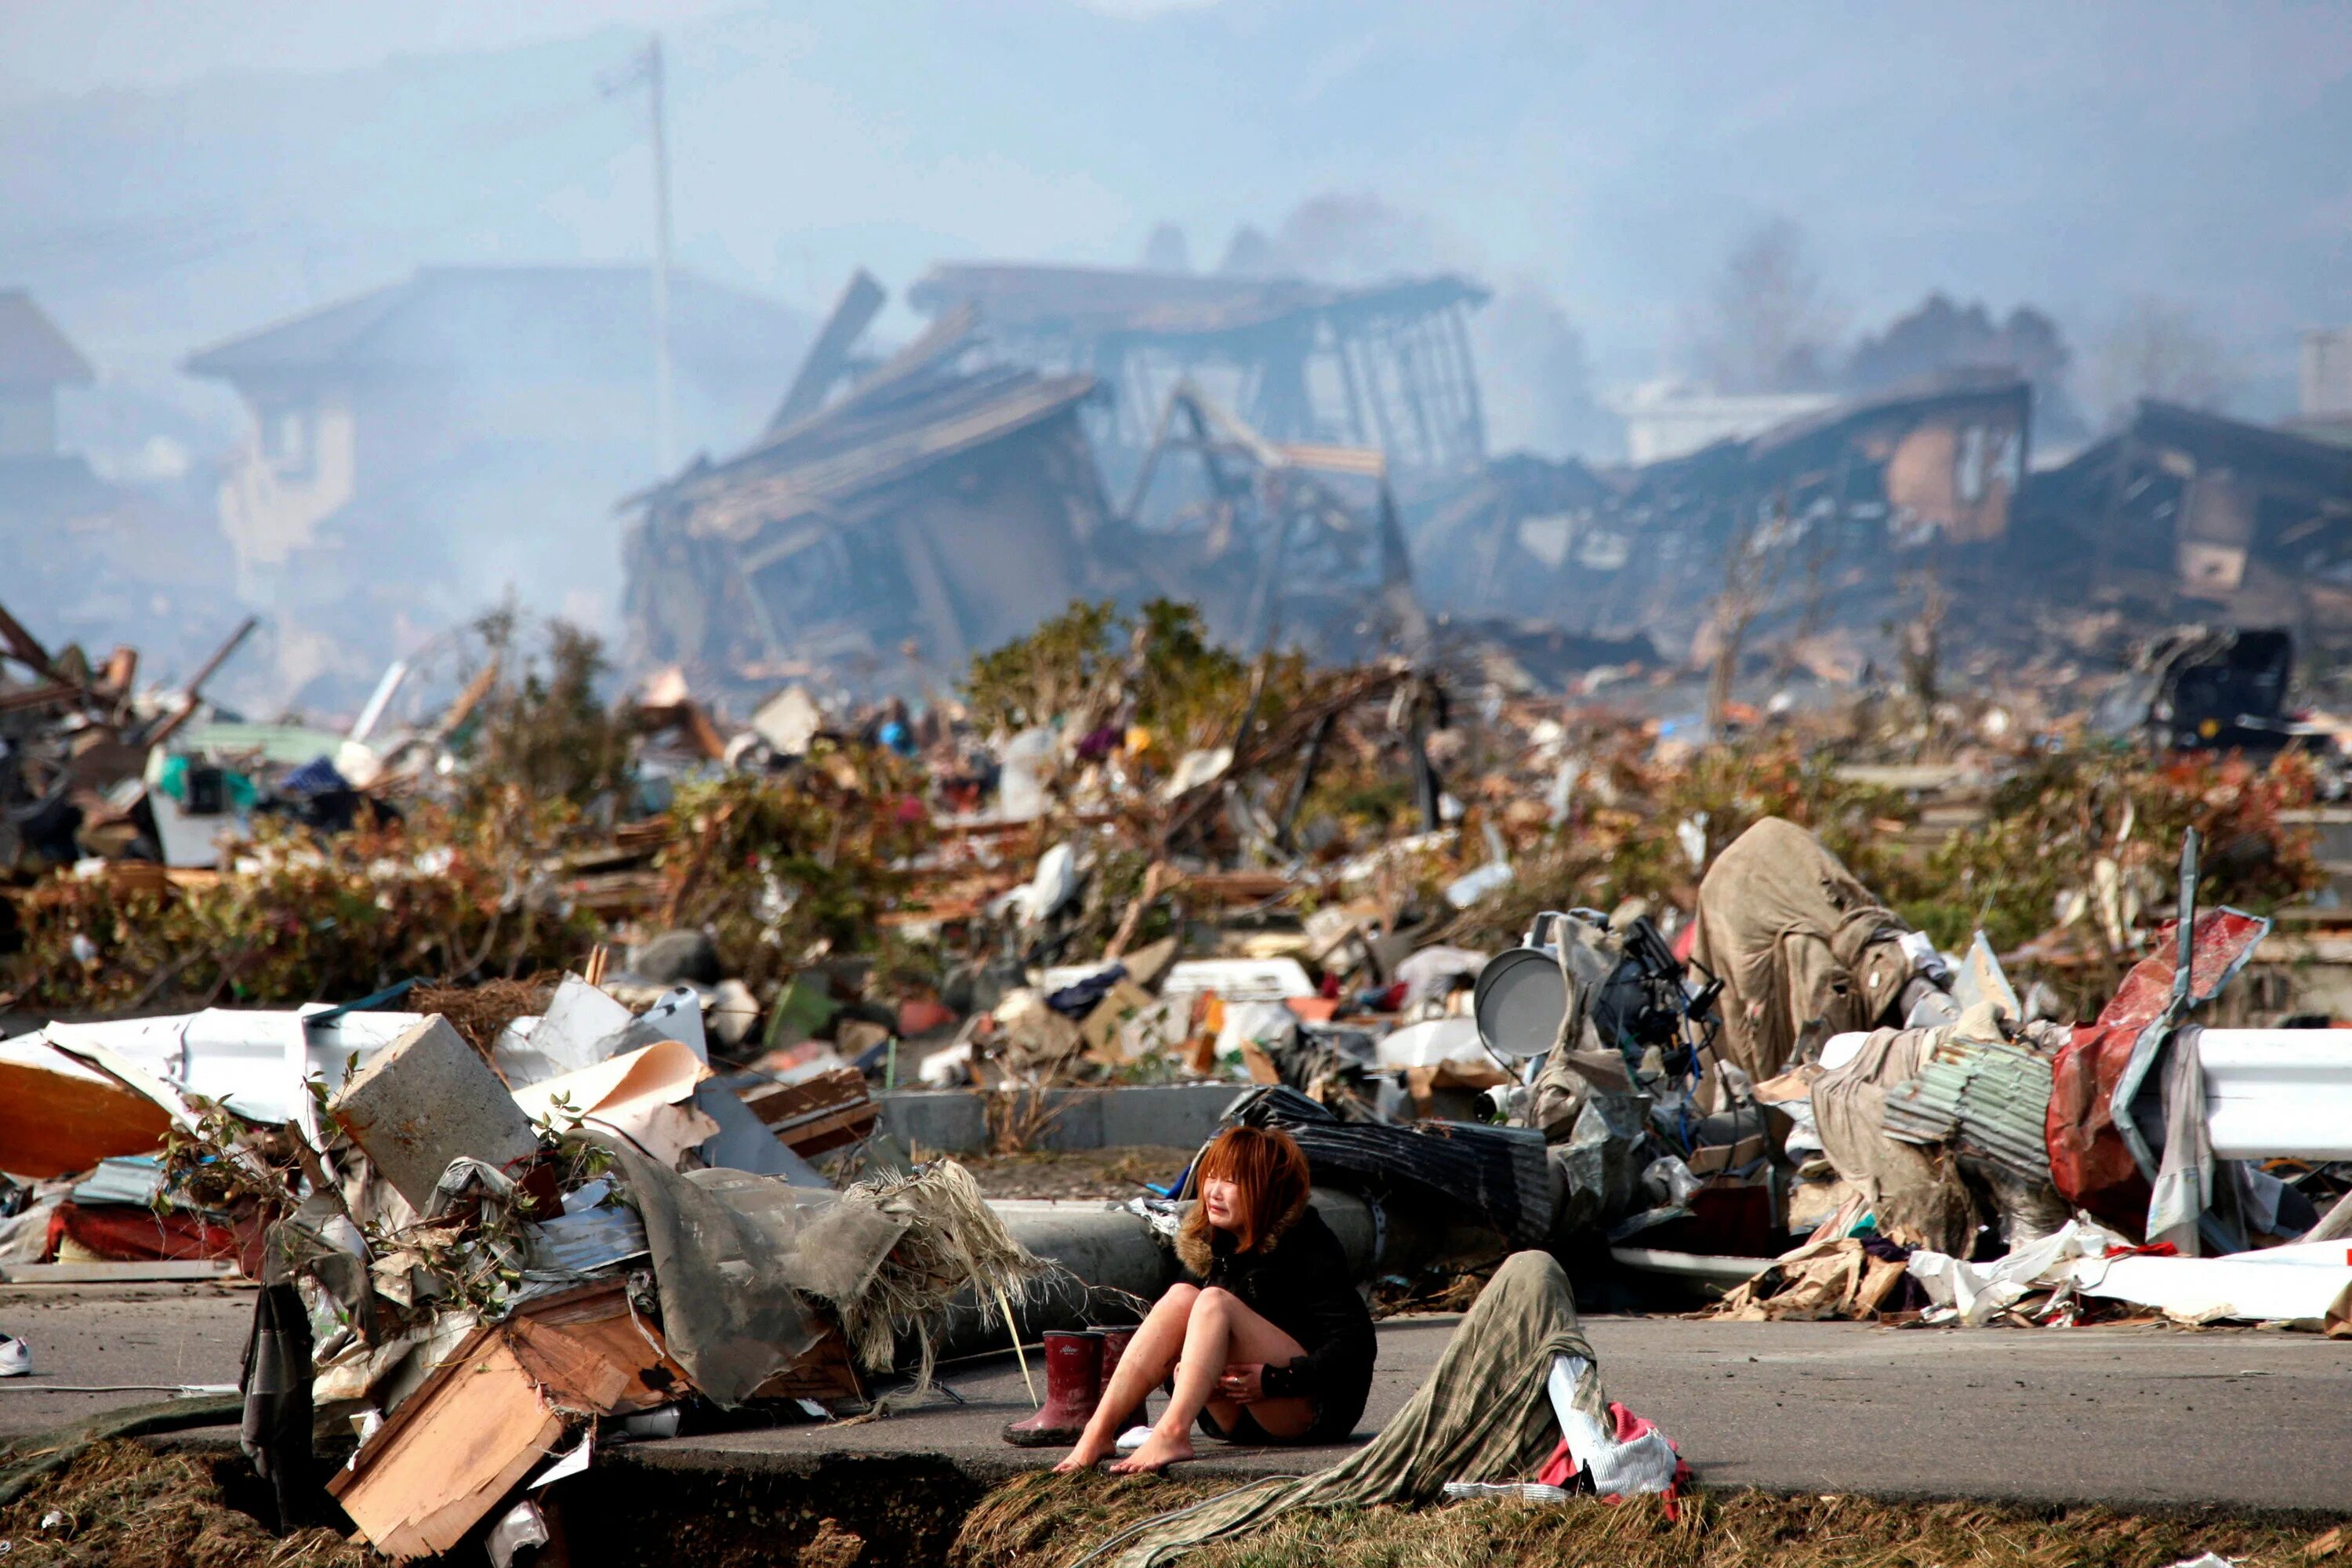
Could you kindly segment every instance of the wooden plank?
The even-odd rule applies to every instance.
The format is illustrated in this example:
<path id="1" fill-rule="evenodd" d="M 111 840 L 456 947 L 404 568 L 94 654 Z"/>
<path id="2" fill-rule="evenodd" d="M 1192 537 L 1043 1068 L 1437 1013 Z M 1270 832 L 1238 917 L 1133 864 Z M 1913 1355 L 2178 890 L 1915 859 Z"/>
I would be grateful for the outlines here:
<path id="1" fill-rule="evenodd" d="M 83 694 L 80 689 L 64 683 L 52 683 L 0 692 L 0 712 L 65 704 L 79 700 Z"/>
<path id="2" fill-rule="evenodd" d="M 448 1552 L 557 1444 L 566 1426 L 503 1336 L 485 1331 L 470 1338 L 400 1409 L 362 1451 L 355 1468 L 337 1472 L 328 1488 L 367 1538 L 388 1555 L 403 1560 Z"/>
<path id="3" fill-rule="evenodd" d="M 776 1129 L 779 1140 L 805 1159 L 860 1141 L 870 1134 L 878 1118 L 878 1107 L 870 1100 L 862 1105 L 845 1108 L 817 1120 L 786 1129 Z"/>
<path id="4" fill-rule="evenodd" d="M 236 1264 L 228 1258 L 0 1265 L 0 1282 L 12 1285 L 173 1282 L 233 1280 L 239 1278 Z"/>
<path id="5" fill-rule="evenodd" d="M 608 1279 L 528 1304 L 508 1321 L 470 1335 L 394 1413 L 363 1449 L 355 1467 L 339 1473 L 328 1486 L 371 1542 L 390 1556 L 407 1558 L 446 1552 L 478 1524 L 562 1436 L 570 1416 L 625 1414 L 667 1403 L 691 1387 L 682 1368 L 668 1357 L 656 1330 L 632 1318 L 623 1280 Z"/>
<path id="6" fill-rule="evenodd" d="M 878 1114 L 862 1075 L 853 1068 L 840 1068 L 793 1085 L 762 1085 L 742 1091 L 740 1097 L 783 1144 L 807 1158 L 869 1136 Z"/>
<path id="7" fill-rule="evenodd" d="M 0 606 L 0 645 L 20 662 L 45 675 L 52 673 L 52 660 L 48 652 L 4 606 Z"/>
<path id="8" fill-rule="evenodd" d="M 847 367 L 850 353 L 887 299 L 883 288 L 862 268 L 856 272 L 829 315 L 782 400 L 769 422 L 767 432 L 772 437 L 816 412 L 825 394 Z"/>
<path id="9" fill-rule="evenodd" d="M 631 1381 L 630 1373 L 589 1341 L 583 1325 L 551 1326 L 520 1315 L 501 1327 L 501 1340 L 548 1400 L 560 1408 L 587 1414 L 610 1412 L 622 1398 Z"/>
<path id="10" fill-rule="evenodd" d="M 771 1083 L 757 1085 L 742 1091 L 740 1097 L 762 1122 L 772 1128 L 869 1099 L 863 1076 L 854 1068 L 845 1068 L 828 1070 L 795 1083 Z"/>

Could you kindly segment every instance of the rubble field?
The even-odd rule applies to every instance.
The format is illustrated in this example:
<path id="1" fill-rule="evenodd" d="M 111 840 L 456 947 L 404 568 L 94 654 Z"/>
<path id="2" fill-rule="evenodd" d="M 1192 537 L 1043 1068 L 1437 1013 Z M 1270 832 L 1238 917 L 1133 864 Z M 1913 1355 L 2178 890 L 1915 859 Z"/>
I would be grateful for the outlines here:
<path id="1" fill-rule="evenodd" d="M 0 792 L 0 1005 L 27 1024 L 0 1044 L 0 1285 L 254 1284 L 241 1369 L 201 1387 L 244 1419 L 238 1459 L 196 1442 L 91 1447 L 7 1503 L 12 1555 L 37 1562 L 390 1562 L 1024 1563 L 1197 1495 L 1199 1475 L 1146 1488 L 1022 1479 L 1006 1423 L 1098 1406 L 1110 1345 L 1184 1274 L 1201 1151 L 1228 1131 L 1296 1155 L 1324 1279 L 1381 1317 L 1375 1454 L 1418 1431 L 1464 1481 L 1554 1473 L 1631 1504 L 1402 1509 L 1404 1485 L 1208 1549 L 1202 1562 L 1496 1563 L 1604 1554 L 1637 1563 L 2177 1563 L 2192 1537 L 2256 1563 L 2326 1555 L 2324 1521 L 1895 1501 L 1898 1457 L 1821 1435 L 1870 1502 L 1744 1490 L 1785 1426 L 1905 1378 L 2029 1425 L 2083 1392 L 2026 1350 L 1991 1394 L 1962 1357 L 1925 1367 L 1908 1347 L 2020 1332 L 2070 1353 L 2101 1326 L 2257 1324 L 2352 1339 L 2352 779 L 2324 710 L 2247 708 L 2280 648 L 2235 635 L 2175 637 L 2130 668 L 1942 667 L 1931 635 L 1895 678 L 1647 665 L 1547 690 L 1474 641 L 1418 658 L 1232 651 L 1192 605 L 1101 600 L 973 657 L 950 695 L 862 701 L 807 673 L 744 707 L 671 669 L 613 704 L 593 639 L 493 616 L 432 689 L 341 731 L 244 721 L 185 690 L 138 689 L 135 657 L 52 653 L 8 621 Z M 1490 1327 L 1706 1303 L 1705 1321 L 1625 1318 L 1555 1359 L 1549 1409 L 1463 1394 L 1452 1357 L 1523 1355 Z M 1809 1326 L 1885 1339 L 1885 1363 L 1782 1387 L 1691 1357 Z M 62 1309 L 0 1320 L 0 1368 L 30 1400 L 106 1357 Z M 1559 1451 L 1473 1458 L 1405 1417 L 1425 1395 L 1454 1420 Z M 2266 1491 L 2189 1474 L 2178 1491 L 2080 1494 L 2261 1501 L 2322 1484 L 2290 1466 Z M 2314 1392 L 2231 1385 L 2227 1433 Z M 2095 1420 L 2112 1451 L 2118 1388 L 2212 1425 L 2127 1366 Z M 2265 743 L 2178 728 L 2200 690 Z M 1727 1484 L 1659 1512 L 1686 1484 L 1675 1441 Z M 1614 1429 L 1575 1423 L 1605 1405 L 1592 1345 L 1609 1346 Z M 1982 1499 L 2012 1461 L 1971 1451 Z"/>

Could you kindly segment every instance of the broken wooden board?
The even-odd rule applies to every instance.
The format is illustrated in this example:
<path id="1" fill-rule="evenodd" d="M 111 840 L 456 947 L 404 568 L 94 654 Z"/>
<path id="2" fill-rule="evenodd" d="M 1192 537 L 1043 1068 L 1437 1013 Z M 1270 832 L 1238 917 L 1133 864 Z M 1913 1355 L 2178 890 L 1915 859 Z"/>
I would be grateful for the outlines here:
<path id="1" fill-rule="evenodd" d="M 616 1276 L 530 1303 L 506 1326 L 530 1342 L 530 1355 L 562 1358 L 586 1352 L 620 1372 L 620 1380 L 599 1410 L 600 1414 L 626 1415 L 668 1404 L 690 1386 L 686 1371 L 667 1354 L 659 1329 L 633 1312 L 624 1280 Z M 562 1348 L 550 1348 L 554 1341 L 565 1342 Z M 569 1361 L 550 1362 L 552 1368 Z M 576 1381 L 565 1386 L 584 1387 Z"/>
<path id="2" fill-rule="evenodd" d="M 452 1549 L 562 1436 L 568 1420 L 522 1363 L 509 1340 L 496 1330 L 480 1330 L 466 1341 L 388 1420 L 361 1452 L 353 1467 L 338 1472 L 328 1486 L 354 1523 L 381 1552 L 399 1561 L 432 1555 Z"/>
<path id="3" fill-rule="evenodd" d="M 859 1141 L 871 1133 L 878 1112 L 862 1073 L 845 1068 L 823 1073 L 796 1084 L 762 1084 L 741 1091 L 740 1098 L 780 1141 L 805 1158 Z"/>
<path id="4" fill-rule="evenodd" d="M 828 1323 L 820 1338 L 790 1366 L 770 1378 L 751 1394 L 754 1400 L 806 1399 L 829 1406 L 843 1403 L 863 1403 L 864 1392 L 845 1341 L 837 1327 Z"/>
<path id="5" fill-rule="evenodd" d="M 610 1279 L 528 1304 L 502 1323 L 476 1330 L 391 1415 L 348 1468 L 329 1482 L 329 1489 L 376 1549 L 400 1561 L 447 1552 L 490 1512 L 578 1418 L 648 1409 L 684 1394 L 691 1387 L 651 1326 L 633 1318 L 622 1280 Z"/>

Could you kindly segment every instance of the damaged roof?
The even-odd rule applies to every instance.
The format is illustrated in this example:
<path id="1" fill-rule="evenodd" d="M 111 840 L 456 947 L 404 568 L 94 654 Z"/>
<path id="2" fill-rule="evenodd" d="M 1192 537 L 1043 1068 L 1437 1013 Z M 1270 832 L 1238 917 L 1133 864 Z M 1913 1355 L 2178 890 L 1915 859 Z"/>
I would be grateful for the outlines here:
<path id="1" fill-rule="evenodd" d="M 745 540 L 763 527 L 834 509 L 948 458 L 1001 439 L 1072 408 L 1095 390 L 1096 379 L 1085 374 L 1045 375 L 1024 370 L 995 368 L 963 375 L 919 377 L 850 397 L 721 465 L 699 467 L 643 500 L 682 512 L 689 533 Z"/>
<path id="2" fill-rule="evenodd" d="M 930 313 L 974 303 L 990 327 L 1016 334 L 1187 336 L 1247 331 L 1306 314 L 1422 314 L 1460 303 L 1481 304 L 1487 291 L 1460 277 L 1444 275 L 1360 287 L 1342 287 L 1294 279 L 1155 272 L 1134 269 L 1002 263 L 956 263 L 938 265 L 907 291 L 909 303 Z"/>
<path id="3" fill-rule="evenodd" d="M 2246 423 L 2178 405 L 2145 399 L 2138 405 L 2129 435 L 2144 444 L 2179 449 L 2202 464 L 2225 467 L 2323 493 L 2352 495 L 2352 449 L 2284 430 Z"/>
<path id="4" fill-rule="evenodd" d="M 36 387 L 88 384 L 94 378 L 90 364 L 24 289 L 0 290 L 0 386 Z"/>
<path id="5" fill-rule="evenodd" d="M 2032 397 L 2030 384 L 2008 370 L 1961 369 L 1909 382 L 1781 423 L 1745 443 L 1749 458 L 1759 460 L 1796 455 L 1816 443 L 1832 447 L 1869 424 L 1913 419 L 1933 413 L 1972 407 L 2012 413 L 2021 422 Z"/>

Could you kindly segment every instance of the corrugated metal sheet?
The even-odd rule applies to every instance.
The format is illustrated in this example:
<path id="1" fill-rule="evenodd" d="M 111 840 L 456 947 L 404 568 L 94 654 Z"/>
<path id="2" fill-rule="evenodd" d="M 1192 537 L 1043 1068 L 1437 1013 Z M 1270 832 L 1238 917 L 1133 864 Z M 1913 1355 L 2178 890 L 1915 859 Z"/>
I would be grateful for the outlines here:
<path id="1" fill-rule="evenodd" d="M 165 1189 L 165 1178 L 162 1162 L 150 1156 L 103 1158 L 89 1177 L 72 1189 L 69 1197 L 77 1205 L 127 1205 L 149 1207 Z"/>
<path id="2" fill-rule="evenodd" d="M 1954 1142 L 1964 1151 L 1987 1157 L 2032 1178 L 2046 1181 L 2051 1175 L 2045 1131 L 2053 1082 L 2049 1059 L 2010 1043 L 1948 1039 L 1935 1048 L 1921 1074 L 1888 1093 L 1882 1122 L 1889 1137 L 1917 1144 Z"/>

